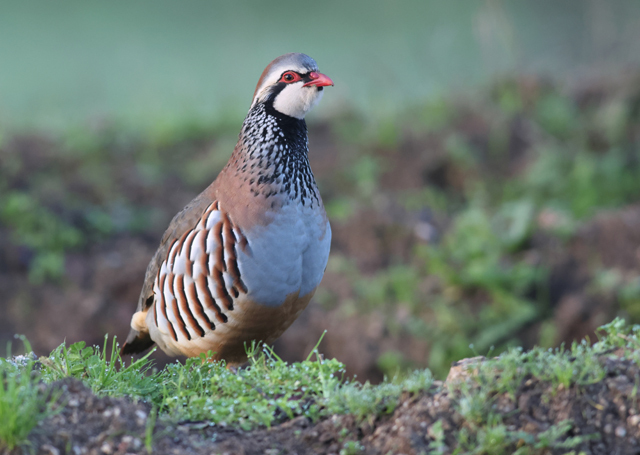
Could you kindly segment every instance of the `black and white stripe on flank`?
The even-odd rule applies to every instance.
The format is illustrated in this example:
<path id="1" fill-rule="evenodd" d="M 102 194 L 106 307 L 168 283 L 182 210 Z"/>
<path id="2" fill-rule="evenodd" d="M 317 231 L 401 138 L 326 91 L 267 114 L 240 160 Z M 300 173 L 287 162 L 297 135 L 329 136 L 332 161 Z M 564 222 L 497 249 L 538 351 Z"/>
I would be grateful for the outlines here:
<path id="1" fill-rule="evenodd" d="M 233 312 L 235 299 L 248 292 L 247 288 L 242 279 L 237 257 L 237 246 L 245 248 L 249 245 L 246 238 L 226 213 L 222 212 L 217 201 L 207 208 L 197 225 L 173 242 L 154 282 L 155 301 L 153 310 L 154 322 L 161 332 L 166 333 L 176 342 L 183 340 L 189 341 L 201 337 L 216 329 L 216 324 L 225 324 L 229 319 L 228 313 Z"/>

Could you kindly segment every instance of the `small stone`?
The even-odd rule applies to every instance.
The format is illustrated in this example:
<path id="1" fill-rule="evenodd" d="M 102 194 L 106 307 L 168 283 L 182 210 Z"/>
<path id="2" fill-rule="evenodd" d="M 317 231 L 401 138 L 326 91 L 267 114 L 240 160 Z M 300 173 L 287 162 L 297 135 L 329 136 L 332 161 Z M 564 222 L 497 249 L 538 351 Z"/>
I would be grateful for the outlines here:
<path id="1" fill-rule="evenodd" d="M 615 431 L 615 435 L 620 438 L 621 438 L 625 437 L 627 433 L 625 428 L 621 426 L 618 426 Z"/>
<path id="2" fill-rule="evenodd" d="M 78 407 L 79 405 L 79 401 L 76 399 L 70 399 L 67 404 L 71 407 Z"/>
<path id="3" fill-rule="evenodd" d="M 334 440 L 333 436 L 330 433 L 326 432 L 327 433 L 322 433 L 318 439 L 320 443 L 327 443 Z"/>
<path id="4" fill-rule="evenodd" d="M 100 449 L 102 453 L 109 454 L 113 453 L 113 449 L 111 445 L 110 444 L 105 442 L 101 447 Z"/>
<path id="5" fill-rule="evenodd" d="M 636 426 L 640 425 L 640 415 L 636 415 L 638 414 L 634 415 L 631 415 L 628 419 L 628 424 L 631 426 Z"/>
<path id="6" fill-rule="evenodd" d="M 611 434 L 613 430 L 613 426 L 609 423 L 608 423 L 604 426 L 603 431 L 607 434 Z"/>
<path id="7" fill-rule="evenodd" d="M 136 410 L 135 413 L 139 425 L 145 424 L 144 423 L 147 417 L 147 415 L 144 411 L 140 410 Z"/>
<path id="8" fill-rule="evenodd" d="M 47 444 L 46 444 L 41 447 L 42 452 L 43 451 L 46 451 L 46 454 L 49 455 L 59 455 L 59 450 L 51 445 Z"/>
<path id="9" fill-rule="evenodd" d="M 486 360 L 484 356 L 478 356 L 476 357 L 463 359 L 453 363 L 448 374 L 446 381 L 445 381 L 448 385 L 457 386 L 471 377 L 477 376 L 479 372 L 479 364 Z"/>

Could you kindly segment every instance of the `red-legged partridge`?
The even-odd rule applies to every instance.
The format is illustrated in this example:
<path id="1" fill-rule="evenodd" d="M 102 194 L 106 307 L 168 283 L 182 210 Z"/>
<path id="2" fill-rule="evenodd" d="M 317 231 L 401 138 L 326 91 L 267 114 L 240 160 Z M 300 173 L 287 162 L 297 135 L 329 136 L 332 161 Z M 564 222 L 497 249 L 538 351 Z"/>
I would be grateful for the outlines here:
<path id="1" fill-rule="evenodd" d="M 246 361 L 245 346 L 254 340 L 271 343 L 288 328 L 308 304 L 323 276 L 330 250 L 331 230 L 308 159 L 308 142 L 305 116 L 322 97 L 323 87 L 333 85 L 332 79 L 318 72 L 317 63 L 306 54 L 290 53 L 277 58 L 266 67 L 257 84 L 252 103 L 231 158 L 213 183 L 176 215 L 165 232 L 158 250 L 148 266 L 136 313 L 132 317 L 130 334 L 122 348 L 123 355 L 147 350 L 154 342 L 167 354 L 193 356 L 213 350 L 215 359 L 225 359 L 230 366 Z"/>

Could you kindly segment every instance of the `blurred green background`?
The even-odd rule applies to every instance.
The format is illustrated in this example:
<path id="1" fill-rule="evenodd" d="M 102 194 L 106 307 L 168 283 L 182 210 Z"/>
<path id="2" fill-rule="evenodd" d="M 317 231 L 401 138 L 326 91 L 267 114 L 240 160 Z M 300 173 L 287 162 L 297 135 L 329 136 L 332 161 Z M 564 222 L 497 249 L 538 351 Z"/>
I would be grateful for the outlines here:
<path id="1" fill-rule="evenodd" d="M 185 118 L 210 121 L 229 116 L 242 120 L 257 76 L 274 56 L 293 51 L 311 54 L 338 83 L 317 114 L 326 117 L 336 110 L 358 108 L 365 116 L 386 117 L 430 97 L 448 94 L 451 90 L 466 89 L 500 75 L 518 71 L 572 78 L 590 71 L 614 71 L 640 62 L 640 3 L 633 1 L 532 1 L 512 2 L 463 0 L 449 3 L 435 0 L 376 1 L 351 1 L 327 0 L 320 3 L 244 0 L 231 2 L 146 0 L 134 2 L 89 2 L 79 0 L 59 2 L 0 1 L 0 120 L 8 127 L 64 128 L 93 121 L 118 120 L 128 125 L 153 128 L 157 123 L 183 123 Z"/>
<path id="2" fill-rule="evenodd" d="M 278 352 L 290 361 L 302 358 L 328 328 L 322 350 L 346 363 L 350 373 L 370 380 L 426 364 L 442 377 L 453 360 L 477 354 L 496 353 L 513 344 L 555 346 L 583 336 L 619 314 L 640 323 L 640 4 L 636 1 L 379 1 L 271 2 L 249 1 L 25 2 L 0 0 L 0 312 L 0 343 L 22 332 L 42 354 L 64 341 L 100 342 L 105 332 L 125 336 L 147 265 L 170 218 L 215 177 L 230 155 L 260 72 L 274 57 L 290 51 L 309 53 L 336 83 L 309 118 L 312 163 L 335 233 L 327 276 L 310 307 L 276 345 Z"/>

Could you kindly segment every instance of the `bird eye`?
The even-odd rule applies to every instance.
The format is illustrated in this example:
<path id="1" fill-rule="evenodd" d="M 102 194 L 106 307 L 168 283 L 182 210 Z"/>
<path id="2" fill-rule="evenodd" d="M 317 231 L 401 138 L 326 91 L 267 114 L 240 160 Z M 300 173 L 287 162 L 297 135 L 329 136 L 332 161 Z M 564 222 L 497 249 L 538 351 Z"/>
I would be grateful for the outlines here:
<path id="1" fill-rule="evenodd" d="M 292 71 L 288 71 L 283 74 L 280 81 L 281 82 L 289 83 L 294 82 L 300 80 L 300 76 L 296 73 Z"/>

